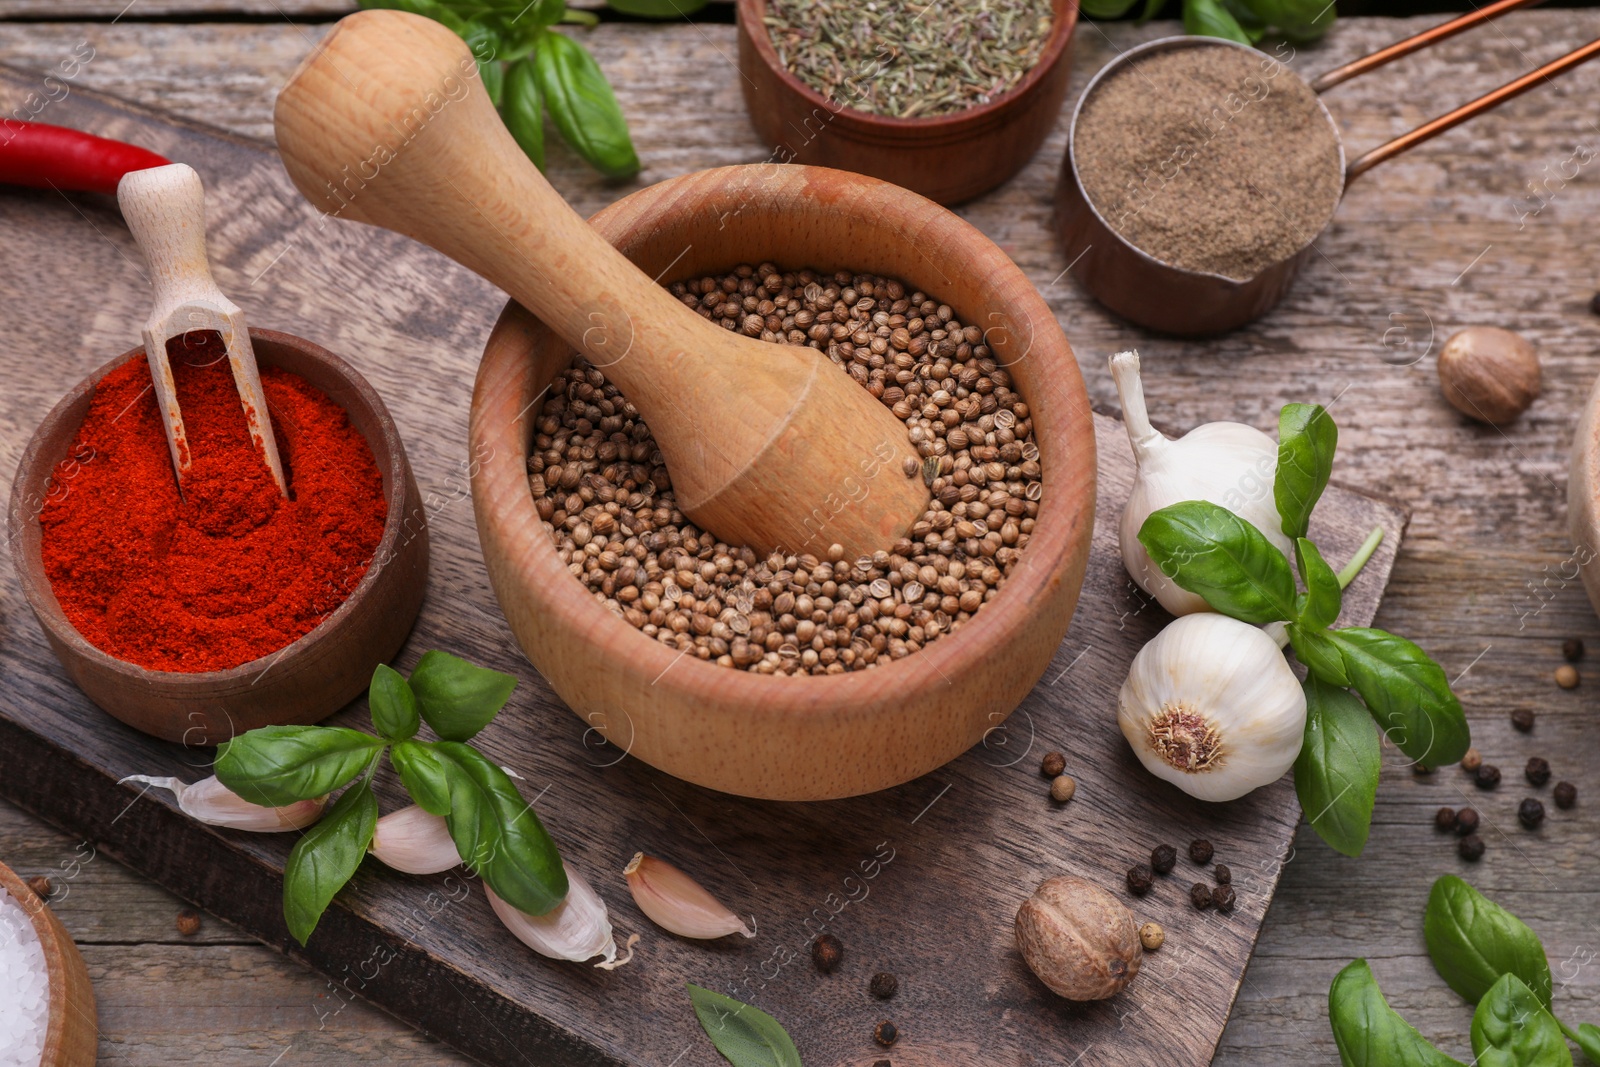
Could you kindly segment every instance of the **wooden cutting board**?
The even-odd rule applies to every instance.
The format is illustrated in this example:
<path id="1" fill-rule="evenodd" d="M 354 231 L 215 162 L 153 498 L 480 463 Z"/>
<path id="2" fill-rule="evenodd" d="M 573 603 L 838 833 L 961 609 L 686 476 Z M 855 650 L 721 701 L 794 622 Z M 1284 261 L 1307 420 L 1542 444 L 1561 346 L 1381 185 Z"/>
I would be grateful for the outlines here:
<path id="1" fill-rule="evenodd" d="M 607 898 L 618 932 L 643 934 L 634 962 L 612 973 L 542 959 L 510 938 L 490 912 L 479 884 L 459 874 L 411 878 L 368 863 L 336 902 L 305 949 L 289 941 L 280 913 L 281 871 L 291 838 L 225 832 L 192 823 L 164 799 L 115 784 L 128 773 L 204 777 L 212 752 L 147 739 L 97 711 L 64 678 L 6 565 L 0 578 L 0 794 L 327 975 L 327 1016 L 360 995 L 486 1063 L 573 1067 L 595 1064 L 713 1065 L 722 1062 L 693 1019 L 684 982 L 720 989 L 769 1011 L 789 1029 L 809 1067 L 891 1060 L 899 1067 L 940 1064 L 1198 1065 L 1210 1062 L 1301 814 L 1288 779 L 1229 805 L 1202 805 L 1143 773 L 1115 726 L 1114 697 L 1133 655 L 1167 618 L 1129 583 L 1116 550 L 1115 521 L 1132 481 L 1132 459 L 1119 421 L 1097 414 L 1101 493 L 1093 554 L 1075 620 L 1048 672 L 1014 716 L 952 765 L 896 789 L 847 801 L 799 805 L 744 800 L 681 783 L 600 742 L 553 695 L 516 649 L 486 581 L 467 495 L 466 415 L 476 360 L 504 296 L 436 254 L 386 232 L 321 218 L 295 193 L 269 147 L 76 90 L 40 118 L 140 143 L 197 168 L 207 185 L 211 256 L 221 285 L 258 325 L 306 336 L 349 358 L 381 392 L 399 424 L 430 511 L 433 558 L 426 607 L 397 665 L 407 671 L 427 648 L 445 648 L 523 679 L 509 709 L 479 739 L 492 757 L 518 770 L 563 852 Z M 0 188 L 0 293 L 11 341 L 0 353 L 0 467 L 8 481 L 38 419 L 82 374 L 136 343 L 148 296 L 141 258 L 110 199 Z M 1233 871 L 1239 906 L 1230 916 L 1194 912 L 1186 889 L 1202 875 L 1186 861 L 1133 910 L 1167 927 L 1167 945 L 1119 999 L 1080 1007 L 1052 997 L 1024 967 L 1010 933 L 1016 907 L 1044 877 L 1070 872 L 1113 888 L 1152 846 L 1205 836 Z M 652 927 L 634 907 L 619 871 L 636 849 L 673 859 L 760 926 L 756 940 L 709 944 L 681 941 Z M 1344 560 L 1374 524 L 1389 536 L 1346 598 L 1345 624 L 1371 622 L 1407 517 L 1400 507 L 1335 486 L 1313 530 L 1331 560 Z M 1049 749 L 1065 750 L 1079 793 L 1065 809 L 1049 802 L 1037 761 Z M 845 965 L 827 977 L 811 968 L 808 943 L 822 929 L 843 940 Z M 23 106 L 36 80 L 0 67 L 0 110 Z M 898 997 L 874 1002 L 866 982 L 879 969 L 900 976 Z M 903 1035 L 891 1053 L 872 1044 L 873 1027 L 888 1017 Z M 401 802 L 393 777 L 379 776 L 384 810 Z M 356 705 L 330 721 L 365 727 L 366 710 Z"/>

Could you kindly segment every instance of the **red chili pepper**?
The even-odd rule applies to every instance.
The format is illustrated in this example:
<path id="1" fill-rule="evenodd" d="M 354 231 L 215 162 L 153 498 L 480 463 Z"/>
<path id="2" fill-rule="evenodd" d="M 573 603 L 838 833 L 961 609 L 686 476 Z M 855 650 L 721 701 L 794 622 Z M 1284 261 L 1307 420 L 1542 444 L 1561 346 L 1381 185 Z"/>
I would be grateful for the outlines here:
<path id="1" fill-rule="evenodd" d="M 141 147 L 58 126 L 5 119 L 0 121 L 0 182 L 33 187 L 92 192 L 115 195 L 120 178 L 128 172 L 166 165 L 170 160 Z"/>

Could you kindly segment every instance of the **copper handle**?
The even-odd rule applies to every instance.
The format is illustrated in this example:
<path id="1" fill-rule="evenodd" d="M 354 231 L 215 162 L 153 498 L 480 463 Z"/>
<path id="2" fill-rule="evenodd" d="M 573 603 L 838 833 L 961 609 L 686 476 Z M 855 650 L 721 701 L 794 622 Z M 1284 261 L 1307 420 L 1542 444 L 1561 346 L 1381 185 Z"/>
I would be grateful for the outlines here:
<path id="1" fill-rule="evenodd" d="M 1343 82 L 1488 21 L 1516 8 L 1539 2 L 1539 0 L 1500 0 L 1494 3 L 1422 32 L 1371 54 L 1329 71 L 1310 82 L 1311 89 L 1319 94 Z"/>

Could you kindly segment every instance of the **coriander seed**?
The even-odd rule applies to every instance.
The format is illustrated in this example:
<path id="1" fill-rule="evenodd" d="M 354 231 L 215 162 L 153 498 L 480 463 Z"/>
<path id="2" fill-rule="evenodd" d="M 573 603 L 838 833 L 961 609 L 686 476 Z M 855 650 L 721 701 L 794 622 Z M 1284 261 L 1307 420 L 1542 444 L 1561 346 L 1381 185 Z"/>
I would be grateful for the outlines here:
<path id="1" fill-rule="evenodd" d="M 1213 894 L 1211 888 L 1202 883 L 1197 882 L 1191 886 L 1190 895 L 1191 902 L 1195 908 L 1203 910 L 1211 906 L 1213 901 Z"/>
<path id="2" fill-rule="evenodd" d="M 1456 824 L 1457 813 L 1454 809 L 1447 806 L 1438 809 L 1435 819 L 1436 827 L 1442 831 L 1452 830 Z"/>
<path id="3" fill-rule="evenodd" d="M 1048 752 L 1041 761 L 1041 775 L 1048 779 L 1053 779 L 1065 772 L 1065 761 L 1064 754 L 1057 752 Z"/>
<path id="4" fill-rule="evenodd" d="M 1190 843 L 1188 851 L 1191 860 L 1195 863 L 1203 866 L 1212 860 L 1214 853 L 1213 845 L 1207 839 L 1196 839 Z"/>
<path id="5" fill-rule="evenodd" d="M 1153 885 L 1154 876 L 1150 867 L 1143 865 L 1136 865 L 1127 871 L 1126 880 L 1129 891 L 1137 896 L 1143 896 L 1149 892 Z"/>
<path id="6" fill-rule="evenodd" d="M 1053 780 L 1050 787 L 1050 797 L 1059 804 L 1065 804 L 1073 798 L 1076 788 L 1076 781 L 1069 776 L 1063 774 Z"/>
<path id="7" fill-rule="evenodd" d="M 1584 652 L 1584 644 L 1581 639 L 1569 638 L 1564 641 L 1562 647 L 1563 657 L 1569 662 L 1575 662 L 1582 659 Z"/>
<path id="8" fill-rule="evenodd" d="M 1555 670 L 1555 680 L 1559 687 L 1566 689 L 1572 689 L 1578 686 L 1580 679 L 1577 670 L 1569 664 L 1564 664 Z"/>
<path id="9" fill-rule="evenodd" d="M 1158 874 L 1168 874 L 1174 869 L 1177 856 L 1176 849 L 1172 846 L 1163 844 L 1156 847 L 1151 851 L 1150 868 Z"/>
<path id="10" fill-rule="evenodd" d="M 1482 764 L 1482 756 L 1475 747 L 1470 747 L 1460 761 L 1460 767 L 1465 772 L 1474 774 Z"/>
<path id="11" fill-rule="evenodd" d="M 1527 734 L 1533 730 L 1535 723 L 1535 714 L 1532 709 L 1520 708 L 1513 711 L 1510 716 L 1512 724 L 1517 731 Z"/>
<path id="12" fill-rule="evenodd" d="M 1164 929 L 1158 924 L 1152 921 L 1144 923 L 1139 930 L 1139 936 L 1142 947 L 1147 951 L 1158 951 L 1164 943 L 1165 937 Z"/>
<path id="13" fill-rule="evenodd" d="M 1497 787 L 1501 780 L 1501 773 L 1498 767 L 1485 763 L 1478 767 L 1475 777 L 1475 783 L 1478 788 L 1485 790 L 1491 790 Z"/>
<path id="14" fill-rule="evenodd" d="M 1461 857 L 1469 862 L 1477 862 L 1483 856 L 1485 849 L 1484 841 L 1474 832 L 1463 837 L 1458 842 L 1458 852 Z"/>
<path id="15" fill-rule="evenodd" d="M 880 1046 L 889 1047 L 893 1045 L 898 1038 L 898 1030 L 894 1023 L 884 1019 L 878 1023 L 874 1031 L 874 1039 Z"/>
<path id="16" fill-rule="evenodd" d="M 823 933 L 813 941 L 811 953 L 814 965 L 818 971 L 826 974 L 835 971 L 842 961 L 843 947 L 839 939 L 831 934 Z"/>
<path id="17" fill-rule="evenodd" d="M 1225 885 L 1216 886 L 1211 893 L 1212 904 L 1219 912 L 1228 913 L 1233 911 L 1236 899 L 1234 888 L 1230 885 Z"/>
<path id="18" fill-rule="evenodd" d="M 1577 798 L 1576 788 L 1571 782 L 1563 781 L 1554 786 L 1553 797 L 1557 807 L 1563 810 L 1569 810 L 1575 806 Z"/>
<path id="19" fill-rule="evenodd" d="M 892 998 L 898 990 L 898 980 L 895 975 L 885 972 L 878 972 L 873 975 L 869 983 L 869 991 L 874 998 L 886 1000 Z"/>
<path id="20" fill-rule="evenodd" d="M 1539 757 L 1531 757 L 1528 761 L 1525 768 L 1525 777 L 1530 784 L 1536 787 L 1542 787 L 1549 781 L 1552 772 L 1548 761 Z"/>
<path id="21" fill-rule="evenodd" d="M 1478 812 L 1469 806 L 1459 810 L 1456 814 L 1455 831 L 1458 836 L 1465 836 L 1476 832 L 1480 824 L 1480 817 Z"/>
<path id="22" fill-rule="evenodd" d="M 201 925 L 199 913 L 192 909 L 183 909 L 178 914 L 175 922 L 176 928 L 179 934 L 186 937 L 193 936 L 199 932 Z"/>
<path id="23" fill-rule="evenodd" d="M 1530 797 L 1522 800 L 1519 805 L 1517 814 L 1519 822 L 1527 829 L 1537 829 L 1543 821 L 1545 816 L 1545 810 L 1543 804 L 1538 799 Z"/>

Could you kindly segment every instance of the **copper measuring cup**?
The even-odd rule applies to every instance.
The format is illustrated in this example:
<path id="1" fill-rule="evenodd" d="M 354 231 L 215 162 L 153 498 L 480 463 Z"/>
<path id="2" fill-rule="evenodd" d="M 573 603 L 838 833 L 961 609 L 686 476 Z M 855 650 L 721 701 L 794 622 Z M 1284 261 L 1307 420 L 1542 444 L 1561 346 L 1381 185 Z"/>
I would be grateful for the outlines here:
<path id="1" fill-rule="evenodd" d="M 1087 198 L 1078 175 L 1074 151 L 1075 134 L 1084 106 L 1104 79 L 1150 53 L 1190 47 L 1228 47 L 1263 56 L 1253 48 L 1217 38 L 1168 37 L 1127 50 L 1099 71 L 1082 93 L 1074 111 L 1056 195 L 1056 226 L 1069 262 L 1068 270 L 1091 295 L 1116 314 L 1154 331 L 1183 336 L 1214 335 L 1240 326 L 1267 312 L 1287 290 L 1337 209 L 1337 202 L 1296 251 L 1245 280 L 1179 267 L 1155 258 L 1118 234 Z M 1600 54 L 1598 39 L 1362 155 L 1347 164 L 1339 128 L 1319 99 L 1319 109 L 1335 136 L 1345 186 L 1367 170 Z M 1534 0 L 1500 0 L 1326 73 L 1308 84 L 1315 94 Z M 1299 77 L 1285 67 L 1277 76 Z"/>

